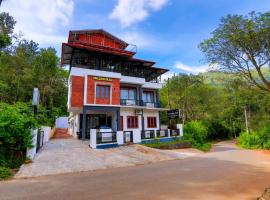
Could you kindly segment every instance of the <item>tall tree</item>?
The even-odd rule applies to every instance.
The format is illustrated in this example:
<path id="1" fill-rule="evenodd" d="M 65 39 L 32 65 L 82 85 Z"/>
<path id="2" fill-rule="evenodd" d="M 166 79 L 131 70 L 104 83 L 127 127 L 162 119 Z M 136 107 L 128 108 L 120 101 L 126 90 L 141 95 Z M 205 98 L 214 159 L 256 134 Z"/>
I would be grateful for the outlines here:
<path id="1" fill-rule="evenodd" d="M 15 22 L 14 18 L 7 13 L 3 12 L 1 13 L 0 14 L 0 51 L 1 51 L 6 47 L 11 44 L 13 29 L 14 31 L 14 26 L 16 22 Z"/>
<path id="2" fill-rule="evenodd" d="M 270 82 L 263 70 L 269 70 L 270 58 L 270 11 L 263 14 L 252 12 L 248 16 L 238 15 L 229 15 L 226 17 L 221 19 L 221 23 L 217 29 L 212 32 L 212 37 L 203 41 L 199 46 L 202 51 L 206 56 L 207 61 L 218 66 L 220 70 L 232 72 L 239 74 L 253 84 L 265 91 L 270 92 Z"/>

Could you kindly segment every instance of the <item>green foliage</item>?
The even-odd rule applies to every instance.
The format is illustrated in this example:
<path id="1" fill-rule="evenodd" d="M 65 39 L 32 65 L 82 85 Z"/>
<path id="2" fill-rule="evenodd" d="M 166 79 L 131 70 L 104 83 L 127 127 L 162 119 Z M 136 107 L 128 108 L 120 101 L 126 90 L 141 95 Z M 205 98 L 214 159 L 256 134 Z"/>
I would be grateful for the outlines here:
<path id="1" fill-rule="evenodd" d="M 12 177 L 12 171 L 8 168 L 4 167 L 0 167 L 0 181 L 8 179 Z"/>
<path id="2" fill-rule="evenodd" d="M 14 27 L 15 23 L 14 19 L 7 13 L 3 12 L 1 13 L 0 14 L 0 54 L 1 56 L 1 51 L 6 47 L 11 44 L 11 35 L 13 32 Z"/>
<path id="3" fill-rule="evenodd" d="M 190 141 L 193 147 L 197 148 L 203 151 L 209 151 L 211 147 L 211 143 L 209 143 L 207 139 L 208 137 L 208 127 L 203 122 L 199 121 L 189 121 L 184 127 L 184 134 L 183 139 L 186 140 Z"/>
<path id="4" fill-rule="evenodd" d="M 270 149 L 270 125 L 268 125 L 262 128 L 258 131 L 257 132 L 245 133 L 240 134 L 239 139 L 238 137 L 238 142 L 241 147 L 251 149 Z"/>
<path id="5" fill-rule="evenodd" d="M 4 166 L 8 167 L 13 168 L 20 166 L 23 162 L 25 158 L 25 153 L 26 149 L 32 147 L 32 138 L 31 129 L 36 127 L 36 122 L 33 117 L 31 109 L 27 104 L 20 103 L 13 105 L 9 105 L 4 103 L 0 103 L 0 166 Z"/>
<path id="6" fill-rule="evenodd" d="M 219 140 L 228 139 L 232 138 L 232 132 L 234 131 L 230 130 L 227 126 L 225 126 L 221 119 L 210 119 L 212 120 L 205 121 L 205 123 L 208 129 L 208 139 L 211 140 Z"/>
<path id="7" fill-rule="evenodd" d="M 244 132 L 242 133 L 241 133 L 238 139 L 239 146 L 244 147 L 242 148 L 253 149 L 259 149 L 261 147 L 259 135 L 257 133 L 253 132 L 249 133 L 249 134 L 245 132 Z"/>
<path id="8" fill-rule="evenodd" d="M 168 148 L 170 145 L 181 144 L 184 146 L 188 144 L 185 143 L 189 143 L 189 141 L 180 139 L 179 137 L 175 137 L 172 141 L 166 142 L 160 142 L 160 140 L 156 138 L 154 141 L 154 142 L 145 143 L 144 145 L 148 147 L 162 149 Z"/>
<path id="9" fill-rule="evenodd" d="M 269 44 L 270 39 L 269 35 L 270 29 L 270 12 L 262 13 L 257 13 L 253 12 L 246 16 L 240 15 L 228 15 L 221 19 L 221 23 L 219 25 L 212 33 L 212 37 L 202 42 L 199 46 L 202 51 L 205 55 L 206 59 L 209 63 L 217 65 L 219 69 L 228 72 L 237 73 L 254 85 L 264 91 L 270 92 L 270 82 L 263 70 L 264 66 L 267 65 L 270 58 L 269 53 L 270 45 Z"/>

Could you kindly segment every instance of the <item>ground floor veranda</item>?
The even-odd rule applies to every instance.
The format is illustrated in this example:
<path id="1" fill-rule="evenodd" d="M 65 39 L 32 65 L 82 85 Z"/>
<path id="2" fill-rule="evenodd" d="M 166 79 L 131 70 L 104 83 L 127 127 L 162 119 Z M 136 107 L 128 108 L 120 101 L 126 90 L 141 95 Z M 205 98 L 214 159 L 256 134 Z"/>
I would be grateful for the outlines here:
<path id="1" fill-rule="evenodd" d="M 85 106 L 81 111 L 72 113 L 69 122 L 69 132 L 73 134 L 76 137 L 85 141 L 90 141 L 90 146 L 93 148 L 102 148 L 121 145 L 128 143 L 139 143 L 150 142 L 156 138 L 160 139 L 162 141 L 168 141 L 183 134 L 181 125 L 178 126 L 177 129 L 171 130 L 161 125 L 160 120 L 160 109 L 140 109 L 131 107 Z"/>

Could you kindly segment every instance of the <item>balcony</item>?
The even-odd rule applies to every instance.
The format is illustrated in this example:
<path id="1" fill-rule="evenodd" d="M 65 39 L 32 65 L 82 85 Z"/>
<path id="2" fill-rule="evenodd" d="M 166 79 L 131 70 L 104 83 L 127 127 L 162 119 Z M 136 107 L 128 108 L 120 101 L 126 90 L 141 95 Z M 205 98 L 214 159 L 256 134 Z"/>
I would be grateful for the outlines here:
<path id="1" fill-rule="evenodd" d="M 142 106 L 149 108 L 161 108 L 161 106 L 160 102 L 143 102 L 143 105 Z"/>
<path id="2" fill-rule="evenodd" d="M 120 99 L 120 105 L 125 106 L 141 106 L 149 108 L 161 108 L 161 106 L 160 102 L 143 102 L 142 100 L 126 99 Z"/>
<path id="3" fill-rule="evenodd" d="M 120 99 L 120 105 L 125 106 L 141 106 L 142 104 L 141 100 L 127 99 Z"/>

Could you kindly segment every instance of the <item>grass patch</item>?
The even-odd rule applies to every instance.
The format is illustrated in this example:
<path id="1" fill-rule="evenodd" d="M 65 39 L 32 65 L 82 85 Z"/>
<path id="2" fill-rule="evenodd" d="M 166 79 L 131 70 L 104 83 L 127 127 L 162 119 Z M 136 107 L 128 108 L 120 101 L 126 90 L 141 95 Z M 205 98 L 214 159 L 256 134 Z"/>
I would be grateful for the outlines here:
<path id="1" fill-rule="evenodd" d="M 162 142 L 158 139 L 155 139 L 154 142 L 151 142 L 143 144 L 144 145 L 148 147 L 162 149 L 172 149 L 187 148 L 191 147 L 191 143 L 190 142 L 186 140 L 183 140 L 176 138 L 174 140 L 167 142 Z"/>
<path id="2" fill-rule="evenodd" d="M 193 147 L 199 150 L 206 152 L 210 151 L 210 150 L 212 146 L 213 145 L 209 142 L 205 142 L 207 143 L 199 144 L 194 144 Z"/>
<path id="3" fill-rule="evenodd" d="M 13 175 L 12 170 L 8 168 L 4 167 L 0 167 L 0 181 L 6 180 L 12 177 Z"/>

